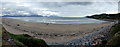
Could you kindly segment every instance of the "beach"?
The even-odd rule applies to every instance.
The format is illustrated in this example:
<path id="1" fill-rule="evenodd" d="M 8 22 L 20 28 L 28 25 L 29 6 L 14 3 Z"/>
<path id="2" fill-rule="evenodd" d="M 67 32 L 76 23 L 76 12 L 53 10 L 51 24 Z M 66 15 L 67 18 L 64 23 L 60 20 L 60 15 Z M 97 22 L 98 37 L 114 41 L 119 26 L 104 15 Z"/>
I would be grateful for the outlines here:
<path id="1" fill-rule="evenodd" d="M 30 22 L 23 21 L 14 19 L 6 18 L 2 18 L 2 21 L 3 25 L 8 32 L 15 34 L 27 34 L 35 38 L 46 40 L 44 41 L 48 44 L 51 44 L 56 43 L 60 44 L 71 41 L 75 39 L 77 39 L 81 38 L 86 35 L 96 32 L 100 29 L 104 27 L 112 25 L 110 24 L 112 23 L 108 23 L 94 24 L 58 24 L 44 23 Z"/>

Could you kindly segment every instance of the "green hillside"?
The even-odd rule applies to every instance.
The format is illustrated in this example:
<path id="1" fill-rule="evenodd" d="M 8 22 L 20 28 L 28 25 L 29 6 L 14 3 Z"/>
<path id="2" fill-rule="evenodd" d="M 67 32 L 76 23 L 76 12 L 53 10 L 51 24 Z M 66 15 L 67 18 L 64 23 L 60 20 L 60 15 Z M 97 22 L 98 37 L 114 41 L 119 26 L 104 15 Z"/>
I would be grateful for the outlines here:
<path id="1" fill-rule="evenodd" d="M 109 19 L 116 20 L 120 20 L 120 13 L 116 14 L 98 14 L 90 16 L 85 16 L 88 18 L 101 19 Z"/>
<path id="2" fill-rule="evenodd" d="M 3 39 L 3 47 L 5 47 L 6 45 L 13 45 L 8 42 L 5 40 L 4 39 L 10 39 L 11 36 L 11 39 L 13 39 L 13 41 L 15 42 L 15 44 L 20 47 L 47 47 L 47 45 L 44 40 L 41 39 L 37 39 L 30 36 L 26 34 L 21 34 L 21 35 L 12 34 L 13 34 L 6 31 L 5 28 L 2 28 L 2 31 L 3 31 L 3 38 L 5 38 Z M 6 37 L 6 35 L 9 35 L 10 37 Z M 9 46 L 6 46 L 9 47 Z M 5 37 L 4 36 L 5 36 Z"/>
<path id="3" fill-rule="evenodd" d="M 0 47 L 2 44 L 2 25 L 0 23 Z"/>
<path id="4" fill-rule="evenodd" d="M 120 13 L 116 14 L 103 14 L 97 15 L 87 16 L 87 18 L 90 18 L 102 20 L 114 21 L 118 21 L 118 23 L 113 26 L 112 27 L 110 30 L 110 37 L 103 41 L 106 41 L 108 43 L 104 43 L 98 46 L 99 47 L 119 47 L 120 45 Z"/>

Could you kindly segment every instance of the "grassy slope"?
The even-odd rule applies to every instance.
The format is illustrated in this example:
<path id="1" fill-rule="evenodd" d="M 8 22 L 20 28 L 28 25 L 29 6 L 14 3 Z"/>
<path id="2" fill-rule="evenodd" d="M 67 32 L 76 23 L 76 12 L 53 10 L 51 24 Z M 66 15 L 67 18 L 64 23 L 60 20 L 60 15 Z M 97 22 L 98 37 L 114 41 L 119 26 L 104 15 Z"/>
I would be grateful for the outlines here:
<path id="1" fill-rule="evenodd" d="M 115 25 L 110 29 L 111 33 L 110 38 L 109 37 L 106 41 L 108 42 L 105 44 L 104 43 L 102 47 L 109 47 L 110 46 L 115 47 L 120 46 L 120 24 L 119 23 Z M 91 18 L 105 20 L 106 19 L 111 21 L 112 20 L 116 20 L 120 21 L 120 13 L 116 14 L 103 14 L 90 16 L 87 16 L 87 18 Z M 99 46 L 98 45 L 98 47 L 99 47 Z M 100 45 L 100 47 L 101 47 L 101 46 Z"/>
<path id="2" fill-rule="evenodd" d="M 2 39 L 1 41 L 2 37 L 2 25 L 0 23 L 0 47 L 2 44 Z"/>
<path id="3" fill-rule="evenodd" d="M 116 46 L 114 47 L 120 46 L 120 24 L 118 24 L 114 25 L 111 29 L 111 36 L 112 37 L 108 38 L 107 42 L 108 40 L 107 45 Z"/>
<path id="4" fill-rule="evenodd" d="M 109 39 L 107 44 L 109 45 L 118 46 L 120 45 L 120 44 L 120 31 L 114 35 L 110 40 Z"/>
<path id="5" fill-rule="evenodd" d="M 24 44 L 25 45 L 30 47 L 32 47 L 32 46 L 38 47 L 38 46 L 47 46 L 47 44 L 45 43 L 46 42 L 40 39 L 37 39 L 23 35 L 15 35 L 15 34 L 11 34 L 11 33 L 9 33 L 11 37 L 15 40 L 18 41 L 17 43 L 20 45 L 22 44 L 20 42 L 24 43 L 22 45 Z M 19 42 L 19 41 L 21 41 Z"/>
<path id="6" fill-rule="evenodd" d="M 111 35 L 115 35 L 115 32 L 116 34 L 119 30 L 120 32 L 120 24 L 117 24 L 113 26 L 110 31 L 111 31 Z"/>
<path id="7" fill-rule="evenodd" d="M 8 38 L 8 32 L 4 28 L 2 28 L 2 47 L 13 47 L 12 44 L 9 43 L 6 39 L 10 39 Z M 2 26 L 1 26 L 2 27 Z M 14 39 L 13 40 L 14 40 Z M 15 42 L 15 41 L 14 41 Z"/>
<path id="8" fill-rule="evenodd" d="M 33 38 L 26 34 L 24 35 L 25 34 L 21 35 L 16 35 L 8 32 L 3 28 L 3 30 L 2 28 L 3 32 L 7 32 L 6 34 L 9 34 L 12 38 L 16 44 L 17 45 L 20 47 L 36 47 L 47 46 L 47 45 L 44 40 Z M 6 44 L 8 45 L 10 44 L 5 41 L 3 41 L 4 44 L 2 45 Z"/>

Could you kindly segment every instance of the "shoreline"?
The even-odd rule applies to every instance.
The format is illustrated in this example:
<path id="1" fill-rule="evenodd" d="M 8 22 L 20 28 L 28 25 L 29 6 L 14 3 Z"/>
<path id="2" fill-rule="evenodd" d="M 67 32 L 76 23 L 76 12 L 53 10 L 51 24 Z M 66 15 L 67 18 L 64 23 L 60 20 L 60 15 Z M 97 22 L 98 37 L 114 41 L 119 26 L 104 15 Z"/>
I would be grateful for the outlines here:
<path id="1" fill-rule="evenodd" d="M 105 26 L 107 26 L 112 25 L 107 23 L 101 24 L 73 24 L 75 25 L 69 24 L 61 24 L 63 25 L 59 24 L 51 24 L 47 25 L 43 23 L 39 23 L 29 22 L 22 21 L 9 19 L 10 20 L 6 19 L 3 19 L 3 23 L 5 28 L 10 32 L 14 34 L 27 34 L 34 37 L 35 38 L 42 39 L 46 41 L 48 43 L 55 43 L 53 42 L 58 43 L 62 43 L 70 41 L 74 39 L 80 38 L 87 34 L 92 33 L 97 30 Z M 19 23 L 19 27 L 18 25 Z M 10 22 L 11 21 L 13 22 Z M 64 39 L 65 38 L 67 39 Z"/>
<path id="2" fill-rule="evenodd" d="M 95 23 L 90 22 L 92 23 L 62 23 L 52 22 L 41 22 L 29 21 L 17 19 L 6 17 L 2 17 L 5 18 L 15 20 L 26 22 L 38 23 L 43 24 L 48 24 L 61 25 L 65 25 L 63 24 L 70 25 L 76 25 L 77 24 L 77 25 L 81 24 L 79 25 L 84 24 L 101 24 L 113 22 L 111 21 L 104 20 L 96 19 L 93 20 L 99 20 L 99 21 Z M 91 19 L 93 18 L 89 18 L 87 19 Z M 101 21 L 103 22 L 98 22 L 100 21 Z M 36 17 L 35 16 L 35 18 L 36 18 Z M 84 16 L 84 18 L 85 18 L 85 17 Z"/>

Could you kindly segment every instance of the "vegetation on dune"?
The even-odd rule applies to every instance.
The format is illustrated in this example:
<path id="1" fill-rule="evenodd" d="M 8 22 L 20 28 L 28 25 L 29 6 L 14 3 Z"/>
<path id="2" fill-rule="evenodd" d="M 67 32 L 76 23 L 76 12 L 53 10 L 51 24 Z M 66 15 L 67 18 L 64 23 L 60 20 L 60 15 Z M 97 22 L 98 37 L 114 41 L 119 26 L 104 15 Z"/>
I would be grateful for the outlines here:
<path id="1" fill-rule="evenodd" d="M 1 36 L 2 40 L 2 46 L 0 47 L 13 47 L 13 46 L 10 42 L 9 44 L 8 37 L 7 35 L 9 34 L 7 34 L 5 29 L 4 29 L 2 25 L 1 24 L 2 29 L 1 27 L 2 31 L 1 30 L 2 34 L 2 38 Z"/>
<path id="2" fill-rule="evenodd" d="M 118 32 L 108 40 L 107 45 L 110 45 L 116 47 L 120 46 L 120 31 Z"/>
<path id="3" fill-rule="evenodd" d="M 111 30 L 111 35 L 113 35 L 120 31 L 120 24 L 116 24 L 111 28 L 110 32 Z"/>
<path id="4" fill-rule="evenodd" d="M 2 25 L 0 23 L 0 46 L 2 45 L 2 41 L 1 43 L 2 39 Z"/>
<path id="5" fill-rule="evenodd" d="M 2 25 L 0 23 L 0 37 L 2 34 Z"/>
<path id="6" fill-rule="evenodd" d="M 113 21 L 116 20 L 119 22 L 113 26 L 112 27 L 110 30 L 110 37 L 104 40 L 101 41 L 103 41 L 101 45 L 97 46 L 100 47 L 119 47 L 120 45 L 120 13 L 116 14 L 103 14 L 97 15 L 87 16 L 87 18 L 91 18 L 105 20 L 106 19 L 111 21 L 112 19 Z"/>
<path id="7" fill-rule="evenodd" d="M 42 46 L 47 46 L 47 44 L 45 43 L 46 42 L 40 39 L 37 39 L 23 35 L 18 35 L 10 34 L 10 35 L 12 38 L 21 42 L 25 45 L 29 47 L 33 47 L 33 46 L 37 47 Z"/>
<path id="8" fill-rule="evenodd" d="M 119 27 L 120 29 L 120 24 L 117 24 L 113 26 L 110 30 L 111 31 L 110 36 L 109 38 L 102 40 L 102 44 L 97 46 L 98 47 L 119 47 L 120 45 L 120 31 Z"/>
<path id="9" fill-rule="evenodd" d="M 107 40 L 107 44 L 105 45 L 110 45 L 115 47 L 120 46 L 120 31 L 119 27 L 120 29 L 120 24 L 117 24 L 113 26 L 110 31 L 111 31 L 110 35 L 111 34 L 109 38 Z"/>
<path id="10" fill-rule="evenodd" d="M 4 33 L 5 31 L 7 35 L 8 33 L 12 39 L 13 39 L 17 46 L 22 47 L 47 47 L 47 45 L 44 40 L 40 39 L 33 38 L 30 36 L 26 34 L 17 35 L 7 32 L 4 28 L 2 29 Z"/>

